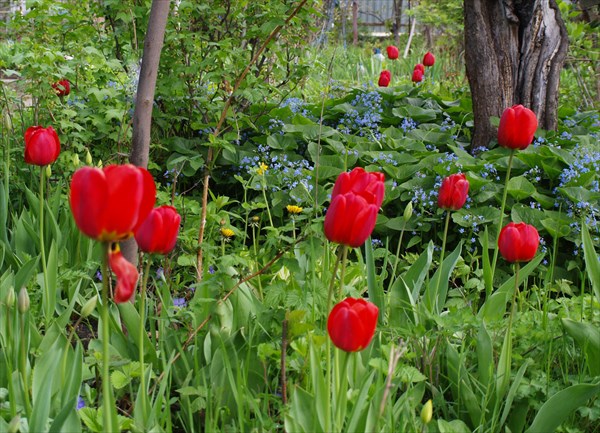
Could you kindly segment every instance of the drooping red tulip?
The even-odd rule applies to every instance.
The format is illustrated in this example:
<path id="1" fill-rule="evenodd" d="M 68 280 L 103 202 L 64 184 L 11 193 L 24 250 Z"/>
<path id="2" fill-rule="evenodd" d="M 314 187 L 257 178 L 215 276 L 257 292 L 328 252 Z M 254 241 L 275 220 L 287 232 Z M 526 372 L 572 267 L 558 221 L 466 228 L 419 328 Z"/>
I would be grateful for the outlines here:
<path id="1" fill-rule="evenodd" d="M 361 298 L 357 299 L 353 298 L 348 298 L 335 305 L 328 316 L 327 327 L 328 333 L 334 345 L 339 348 L 347 352 L 355 352 L 365 349 L 370 343 L 374 335 L 377 323 L 379 310 L 376 305 Z"/>
<path id="2" fill-rule="evenodd" d="M 381 71 L 379 79 L 378 84 L 381 87 L 386 87 L 390 84 L 391 80 L 391 72 L 388 70 L 385 70 Z"/>
<path id="3" fill-rule="evenodd" d="M 108 256 L 110 269 L 114 272 L 117 280 L 117 282 L 114 293 L 114 301 L 117 303 L 121 303 L 129 301 L 133 295 L 136 287 L 139 276 L 139 274 L 135 266 L 124 258 L 120 250 L 119 244 L 115 242 L 111 244 Z"/>
<path id="4" fill-rule="evenodd" d="M 44 166 L 55 162 L 60 153 L 60 141 L 56 132 L 51 126 L 44 128 L 41 126 L 32 126 L 27 129 L 24 136 L 25 145 L 24 158 L 26 163 L 40 166 Z"/>
<path id="5" fill-rule="evenodd" d="M 53 84 L 52 85 L 52 86 L 58 96 L 61 97 L 68 96 L 70 93 L 70 83 L 67 79 L 63 79 Z"/>
<path id="6" fill-rule="evenodd" d="M 411 79 L 413 83 L 418 83 L 422 81 L 424 77 L 424 68 L 422 64 L 417 64 L 414 69 L 413 72 Z"/>
<path id="7" fill-rule="evenodd" d="M 325 217 L 324 228 L 325 235 L 330 241 L 354 247 L 360 247 L 373 231 L 381 204 L 383 200 L 385 190 L 383 173 L 375 172 L 366 172 L 362 167 L 358 167 L 349 172 L 343 172 L 338 176 L 333 189 L 331 202 Z"/>
<path id="8" fill-rule="evenodd" d="M 83 167 L 76 171 L 71 181 L 70 200 L 70 207 L 76 223 L 79 228 L 85 235 L 100 241 L 118 241 L 131 237 L 146 218 L 154 206 L 156 199 L 156 188 L 152 176 L 146 169 L 129 164 L 125 165 L 111 165 L 104 168 Z"/>
<path id="9" fill-rule="evenodd" d="M 466 201 L 469 188 L 469 183 L 464 174 L 460 173 L 451 175 L 443 179 L 438 196 L 438 207 L 449 210 L 457 210 L 463 207 Z"/>
<path id="10" fill-rule="evenodd" d="M 507 148 L 523 150 L 531 144 L 538 125 L 538 121 L 534 112 L 520 104 L 505 109 L 501 117 L 498 132 L 498 141 L 499 145 Z"/>
<path id="11" fill-rule="evenodd" d="M 179 230 L 181 217 L 173 206 L 161 206 L 152 210 L 135 233 L 135 238 L 140 250 L 149 253 L 167 254 L 174 248 Z"/>
<path id="12" fill-rule="evenodd" d="M 427 52 L 424 56 L 422 62 L 424 66 L 429 67 L 433 66 L 435 62 L 435 58 L 433 54 L 431 52 Z"/>
<path id="13" fill-rule="evenodd" d="M 399 55 L 399 51 L 397 47 L 392 45 L 391 45 L 386 48 L 387 54 L 389 59 L 393 60 L 398 59 Z"/>
<path id="14" fill-rule="evenodd" d="M 498 241 L 498 246 L 500 254 L 509 262 L 526 262 L 531 260 L 537 252 L 539 244 L 539 235 L 537 230 L 534 226 L 523 223 L 515 223 L 511 222 L 501 230 Z"/>

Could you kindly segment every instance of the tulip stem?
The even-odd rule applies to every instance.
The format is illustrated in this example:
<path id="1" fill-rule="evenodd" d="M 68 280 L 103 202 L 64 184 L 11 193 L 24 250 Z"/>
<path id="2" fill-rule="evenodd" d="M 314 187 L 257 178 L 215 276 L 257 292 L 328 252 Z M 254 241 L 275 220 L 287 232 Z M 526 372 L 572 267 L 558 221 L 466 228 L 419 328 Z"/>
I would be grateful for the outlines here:
<path id="1" fill-rule="evenodd" d="M 343 416 L 345 411 L 343 411 L 342 406 L 345 408 L 347 401 L 347 393 L 348 383 L 346 370 L 351 353 L 342 350 L 343 354 L 342 363 L 340 369 L 339 357 L 336 357 L 336 367 L 338 367 L 336 377 L 338 381 L 337 394 L 336 421 L 336 425 L 334 431 L 343 432 Z M 335 397 L 332 394 L 332 401 Z M 339 353 L 340 349 L 335 352 Z"/>
<path id="2" fill-rule="evenodd" d="M 445 253 L 447 237 L 448 230 L 449 226 L 450 216 L 451 214 L 449 209 L 446 214 L 444 231 L 443 236 L 441 252 L 440 259 L 440 263 L 438 272 L 438 276 L 436 284 L 435 299 L 435 308 L 436 312 L 439 312 L 439 307 L 438 303 L 440 299 L 439 298 L 439 292 L 443 270 L 443 265 Z"/>
<path id="3" fill-rule="evenodd" d="M 23 393 L 27 418 L 30 419 L 32 410 L 30 401 L 29 390 L 29 381 L 27 371 L 27 360 L 26 335 L 28 334 L 25 330 L 25 312 L 19 314 L 20 324 L 20 370 L 22 381 L 23 389 Z M 9 381 L 11 380 L 9 377 Z"/>
<path id="4" fill-rule="evenodd" d="M 337 269 L 341 260 L 347 250 L 347 246 L 342 245 L 338 251 L 334 265 L 328 290 L 327 303 L 327 315 L 331 312 L 332 307 L 333 291 Z M 326 344 L 326 382 L 330 392 L 329 395 L 333 396 L 333 389 L 331 370 L 331 339 L 327 337 Z M 327 398 L 325 402 L 325 426 L 324 431 L 329 433 L 331 422 L 331 399 Z"/>
<path id="5" fill-rule="evenodd" d="M 102 267 L 102 286 L 100 310 L 102 326 L 102 377 L 103 411 L 103 431 L 118 432 L 119 428 L 114 405 L 113 391 L 110 379 L 110 370 L 109 366 L 110 360 L 110 348 L 109 341 L 110 337 L 109 318 L 109 294 L 108 281 L 110 277 L 108 270 L 108 257 L 110 246 L 110 242 L 103 242 Z"/>
<path id="6" fill-rule="evenodd" d="M 43 304 L 44 308 L 44 313 L 46 320 L 46 324 L 48 325 L 53 313 L 53 308 L 54 302 L 51 302 L 50 296 L 51 296 L 49 287 L 46 257 L 45 252 L 44 229 L 44 190 L 46 166 L 42 166 L 40 170 L 40 187 L 39 210 L 39 227 L 40 247 L 44 287 L 44 300 Z"/>
<path id="7" fill-rule="evenodd" d="M 147 394 L 145 370 L 144 357 L 144 344 L 145 322 L 145 307 L 146 289 L 150 270 L 151 260 L 148 256 L 144 273 L 142 279 L 142 283 L 140 289 L 139 315 L 140 317 L 140 328 L 138 344 L 139 352 L 139 359 L 141 371 L 140 380 L 140 385 L 142 394 L 142 415 L 141 419 L 143 423 L 147 420 L 148 415 L 147 400 L 148 395 Z M 145 425 L 142 425 L 144 430 Z"/>
<path id="8" fill-rule="evenodd" d="M 492 262 L 491 267 L 491 278 L 487 281 L 489 281 L 489 285 L 486 289 L 486 298 L 490 296 L 493 288 L 493 281 L 498 255 L 499 250 L 498 246 L 498 242 L 503 223 L 505 206 L 507 198 L 508 186 L 509 181 L 511 172 L 511 168 L 515 150 L 511 149 L 508 163 L 503 194 L 500 211 L 500 216 L 499 225 L 496 238 L 494 249 L 494 253 Z M 487 251 L 483 253 L 487 254 Z"/>
<path id="9" fill-rule="evenodd" d="M 343 295 L 343 290 L 345 274 L 347 260 L 348 246 L 343 244 L 342 249 L 342 256 L 341 260 L 342 264 L 340 278 L 340 283 L 338 295 L 338 299 L 341 300 Z"/>

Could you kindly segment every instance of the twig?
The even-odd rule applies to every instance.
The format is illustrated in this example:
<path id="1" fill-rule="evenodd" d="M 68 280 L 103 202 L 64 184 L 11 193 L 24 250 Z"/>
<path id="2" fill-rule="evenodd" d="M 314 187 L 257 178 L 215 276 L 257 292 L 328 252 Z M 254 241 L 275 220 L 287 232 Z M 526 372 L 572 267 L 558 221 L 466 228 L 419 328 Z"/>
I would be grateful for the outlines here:
<path id="1" fill-rule="evenodd" d="M 233 101 L 235 92 L 238 90 L 245 77 L 268 45 L 302 8 L 308 0 L 302 0 L 296 8 L 291 13 L 283 24 L 278 26 L 274 29 L 254 55 L 244 70 L 237 79 L 229 96 L 226 101 L 219 120 L 213 132 L 214 139 L 219 136 L 223 125 L 227 117 L 227 113 Z M 198 239 L 197 266 L 197 282 L 202 281 L 203 255 L 203 245 L 206 222 L 209 183 L 211 167 L 214 160 L 214 147 L 210 146 L 208 150 L 205 166 L 206 170 L 204 177 L 202 200 L 202 205 L 199 234 Z"/>

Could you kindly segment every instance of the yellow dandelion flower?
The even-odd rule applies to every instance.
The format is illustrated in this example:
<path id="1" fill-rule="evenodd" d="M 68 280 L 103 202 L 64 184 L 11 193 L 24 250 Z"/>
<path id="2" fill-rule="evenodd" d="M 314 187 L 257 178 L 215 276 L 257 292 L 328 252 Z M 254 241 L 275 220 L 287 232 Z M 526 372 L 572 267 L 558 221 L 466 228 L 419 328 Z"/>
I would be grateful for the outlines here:
<path id="1" fill-rule="evenodd" d="M 262 176 L 262 174 L 263 176 L 269 167 L 263 162 L 261 162 L 257 169 L 257 174 Z"/>
<path id="2" fill-rule="evenodd" d="M 220 231 L 223 236 L 227 238 L 231 238 L 235 235 L 234 231 L 228 228 L 221 228 L 221 230 Z"/>
<path id="3" fill-rule="evenodd" d="M 302 212 L 303 208 L 295 205 L 287 205 L 286 207 L 287 211 L 291 214 L 299 214 Z"/>

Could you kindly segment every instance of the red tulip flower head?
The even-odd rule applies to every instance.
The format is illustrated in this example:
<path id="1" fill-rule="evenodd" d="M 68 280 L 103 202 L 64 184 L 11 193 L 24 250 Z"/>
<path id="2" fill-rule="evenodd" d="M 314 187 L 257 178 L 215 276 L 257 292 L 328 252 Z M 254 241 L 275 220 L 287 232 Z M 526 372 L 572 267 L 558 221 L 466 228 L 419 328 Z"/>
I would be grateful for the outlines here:
<path id="1" fill-rule="evenodd" d="M 149 253 L 167 254 L 174 248 L 179 230 L 181 217 L 173 206 L 161 206 L 152 210 L 142 224 L 135 233 L 135 238 L 140 250 Z"/>
<path id="2" fill-rule="evenodd" d="M 385 190 L 383 173 L 376 172 L 368 173 L 362 168 L 358 167 L 349 172 L 343 172 L 338 176 L 333 189 L 331 203 L 325 217 L 324 228 L 325 235 L 330 241 L 354 247 L 358 247 L 362 245 L 374 229 L 377 217 L 384 195 Z"/>
<path id="3" fill-rule="evenodd" d="M 76 171 L 71 181 L 70 200 L 70 207 L 76 223 L 79 228 L 85 235 L 100 241 L 118 241 L 131 237 L 146 218 L 154 206 L 156 199 L 156 188 L 152 176 L 146 169 L 128 164 L 126 165 L 111 165 L 104 168 L 84 167 Z"/>
<path id="4" fill-rule="evenodd" d="M 499 145 L 507 148 L 523 150 L 529 146 L 533 140 L 534 135 L 538 125 L 538 121 L 534 112 L 527 108 L 521 105 L 514 105 L 504 111 L 501 117 L 498 132 L 498 141 Z"/>
<path id="5" fill-rule="evenodd" d="M 44 166 L 55 162 L 60 153 L 60 140 L 55 130 L 50 126 L 46 128 L 39 126 L 32 126 L 27 129 L 24 136 L 25 146 L 24 158 L 26 163 L 40 166 Z"/>
<path id="6" fill-rule="evenodd" d="M 449 210 L 457 210 L 463 207 L 466 201 L 469 188 L 469 183 L 464 174 L 460 173 L 451 175 L 443 179 L 438 196 L 438 207 Z"/>
<path id="7" fill-rule="evenodd" d="M 391 45 L 386 48 L 387 54 L 389 59 L 392 60 L 398 59 L 399 55 L 399 51 L 398 48 L 392 45 Z"/>
<path id="8" fill-rule="evenodd" d="M 377 323 L 379 310 L 376 305 L 363 299 L 347 298 L 334 306 L 328 317 L 327 326 L 328 333 L 334 345 L 339 348 L 347 352 L 355 352 L 365 349 L 370 343 L 374 335 Z"/>
<path id="9" fill-rule="evenodd" d="M 424 56 L 422 62 L 424 66 L 429 67 L 433 66 L 435 62 L 435 58 L 433 54 L 431 52 L 427 52 Z"/>
<path id="10" fill-rule="evenodd" d="M 500 254 L 509 262 L 526 262 L 532 260 L 536 253 L 539 245 L 539 235 L 537 229 L 533 226 L 523 223 L 516 223 L 511 222 L 502 229 L 498 240 L 498 246 Z"/>
<path id="11" fill-rule="evenodd" d="M 391 80 L 391 72 L 388 70 L 383 70 L 380 74 L 378 85 L 381 87 L 386 87 L 390 84 Z"/>
<path id="12" fill-rule="evenodd" d="M 418 83 L 422 81 L 424 77 L 424 68 L 422 64 L 417 64 L 414 69 L 413 72 L 411 79 L 413 83 Z"/>
<path id="13" fill-rule="evenodd" d="M 133 295 L 138 280 L 139 274 L 135 266 L 126 260 L 123 256 L 120 250 L 119 244 L 115 242 L 111 244 L 108 257 L 109 257 L 109 265 L 111 269 L 115 274 L 117 281 L 114 294 L 114 301 L 117 303 L 121 303 L 129 301 Z"/>
<path id="14" fill-rule="evenodd" d="M 70 83 L 67 79 L 63 79 L 53 84 L 52 85 L 52 86 L 58 96 L 61 97 L 68 96 L 70 93 Z"/>

